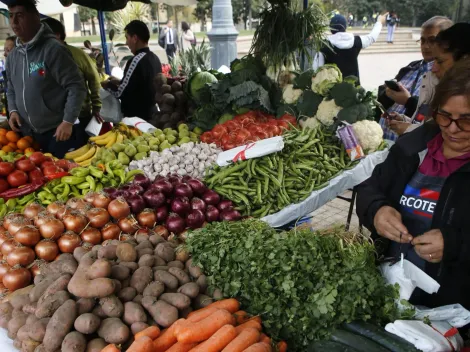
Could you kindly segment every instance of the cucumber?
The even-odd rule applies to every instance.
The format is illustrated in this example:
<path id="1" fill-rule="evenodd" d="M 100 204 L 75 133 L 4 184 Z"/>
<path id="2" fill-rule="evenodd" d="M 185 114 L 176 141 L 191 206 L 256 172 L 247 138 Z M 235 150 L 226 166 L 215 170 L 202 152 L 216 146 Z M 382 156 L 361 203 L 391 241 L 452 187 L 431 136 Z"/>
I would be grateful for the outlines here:
<path id="1" fill-rule="evenodd" d="M 380 345 L 365 337 L 355 334 L 351 332 L 340 329 L 336 329 L 332 334 L 330 338 L 332 341 L 340 343 L 355 348 L 360 351 L 375 352 L 390 352 L 390 350 Z"/>
<path id="2" fill-rule="evenodd" d="M 369 323 L 363 322 L 351 322 L 353 323 L 344 324 L 343 327 L 346 330 L 358 335 L 365 337 L 386 348 L 393 352 L 420 352 L 413 345 L 401 338 L 390 333 L 389 333 L 382 328 Z"/>
<path id="3" fill-rule="evenodd" d="M 337 342 L 331 341 L 321 340 L 323 341 L 318 341 L 314 342 L 308 347 L 306 351 L 309 352 L 361 352 L 361 351 L 349 346 L 347 346 Z"/>

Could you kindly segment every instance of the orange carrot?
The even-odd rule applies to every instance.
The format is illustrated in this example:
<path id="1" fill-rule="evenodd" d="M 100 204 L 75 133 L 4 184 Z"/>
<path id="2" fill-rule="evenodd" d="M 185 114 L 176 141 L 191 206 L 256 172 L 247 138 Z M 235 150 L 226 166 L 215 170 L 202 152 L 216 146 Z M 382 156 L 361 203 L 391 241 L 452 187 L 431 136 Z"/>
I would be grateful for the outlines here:
<path id="1" fill-rule="evenodd" d="M 243 351 L 244 352 L 272 352 L 272 348 L 270 345 L 263 342 L 259 342 L 252 345 Z"/>
<path id="2" fill-rule="evenodd" d="M 270 345 L 271 343 L 271 338 L 266 335 L 267 334 L 262 333 L 260 336 L 260 338 L 259 342 L 264 342 Z"/>
<path id="3" fill-rule="evenodd" d="M 248 313 L 242 310 L 240 310 L 236 312 L 235 311 L 234 315 L 236 319 L 237 325 L 242 324 L 249 320 L 252 317 L 248 315 Z"/>
<path id="4" fill-rule="evenodd" d="M 158 338 L 154 340 L 153 344 L 154 346 L 154 352 L 164 352 L 166 351 L 175 344 L 177 343 L 177 340 L 175 334 L 175 330 L 179 325 L 185 321 L 185 319 L 179 319 L 174 323 L 167 329 L 162 331 L 162 332 Z"/>
<path id="5" fill-rule="evenodd" d="M 197 310 L 192 312 L 188 315 L 187 320 L 189 322 L 197 322 L 207 317 L 216 311 L 219 308 L 211 307 L 213 308 L 203 309 Z"/>
<path id="6" fill-rule="evenodd" d="M 160 329 L 156 326 L 149 326 L 149 327 L 139 332 L 135 335 L 135 340 L 137 340 L 144 336 L 147 336 L 154 340 L 160 335 Z"/>
<path id="7" fill-rule="evenodd" d="M 256 320 L 249 320 L 249 321 L 236 327 L 237 333 L 239 333 L 243 330 L 247 328 L 254 328 L 261 332 L 262 328 L 261 324 Z"/>
<path id="8" fill-rule="evenodd" d="M 232 341 L 236 338 L 236 332 L 235 328 L 231 325 L 226 324 L 222 327 L 216 332 L 206 341 L 200 344 L 191 350 L 191 352 L 220 352 Z"/>
<path id="9" fill-rule="evenodd" d="M 240 332 L 236 338 L 230 342 L 230 344 L 225 347 L 222 352 L 241 352 L 253 344 L 257 343 L 259 341 L 260 333 L 257 329 L 253 328 L 246 328 Z"/>
<path id="10" fill-rule="evenodd" d="M 168 352 L 187 352 L 197 346 L 197 343 L 185 344 L 178 342 L 177 343 L 167 350 L 165 351 Z"/>
<path id="11" fill-rule="evenodd" d="M 218 330 L 225 325 L 229 324 L 234 325 L 234 318 L 227 310 L 219 309 L 206 318 L 196 323 L 187 323 L 187 322 L 180 327 L 176 336 L 178 341 L 186 344 L 191 343 L 200 342 L 204 341 L 208 339 Z"/>
<path id="12" fill-rule="evenodd" d="M 114 344 L 108 344 L 106 347 L 101 350 L 101 352 L 120 352 L 120 349 Z"/>
<path id="13" fill-rule="evenodd" d="M 135 340 L 127 350 L 127 352 L 152 352 L 154 351 L 153 340 L 148 336 L 141 336 L 140 338 Z"/>
<path id="14" fill-rule="evenodd" d="M 234 313 L 240 310 L 240 304 L 237 300 L 233 298 L 228 298 L 230 299 L 223 299 L 210 304 L 204 308 L 198 310 L 197 312 L 199 312 L 212 308 L 224 309 L 228 311 L 233 314 Z M 187 316 L 190 318 L 191 314 Z"/>
<path id="15" fill-rule="evenodd" d="M 288 346 L 286 342 L 284 341 L 280 341 L 277 345 L 278 351 L 281 352 L 287 352 L 287 348 Z"/>

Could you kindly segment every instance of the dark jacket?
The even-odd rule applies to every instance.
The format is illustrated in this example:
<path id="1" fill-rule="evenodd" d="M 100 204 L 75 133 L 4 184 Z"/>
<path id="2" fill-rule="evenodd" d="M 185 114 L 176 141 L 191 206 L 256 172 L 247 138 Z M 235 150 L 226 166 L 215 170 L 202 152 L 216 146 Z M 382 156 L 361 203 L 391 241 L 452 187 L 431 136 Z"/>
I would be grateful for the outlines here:
<path id="1" fill-rule="evenodd" d="M 149 48 L 145 48 L 138 51 L 132 59 L 128 61 L 125 68 L 124 75 L 118 90 L 114 92 L 115 96 L 121 100 L 121 109 L 125 117 L 138 117 L 148 121 L 156 104 L 155 96 L 156 94 L 156 88 L 154 81 L 157 74 L 162 72 L 162 67 L 159 59 Z"/>
<path id="2" fill-rule="evenodd" d="M 470 309 L 470 168 L 470 161 L 448 177 L 445 182 L 436 205 L 433 215 L 431 228 L 441 230 L 444 240 L 444 253 L 442 262 L 437 264 L 426 262 L 425 272 L 436 280 L 441 285 L 439 290 L 436 294 L 430 295 L 423 293 L 420 302 L 411 302 L 431 307 L 435 307 L 450 304 L 461 303 L 465 308 Z M 440 132 L 439 127 L 431 121 L 402 136 L 391 149 L 387 159 L 375 168 L 370 178 L 358 186 L 357 207 L 357 214 L 361 223 L 372 231 L 373 237 L 383 244 L 389 242 L 378 236 L 373 225 L 373 220 L 380 207 L 387 205 L 399 210 L 399 201 L 404 191 L 405 187 L 419 167 L 420 161 L 418 153 L 427 149 L 427 143 Z"/>
<path id="3" fill-rule="evenodd" d="M 395 79 L 398 83 L 408 72 L 418 70 L 423 61 L 424 60 L 418 60 L 412 62 L 408 65 L 400 69 L 398 73 L 395 77 Z M 395 102 L 391 99 L 385 94 L 386 85 L 381 85 L 378 89 L 378 100 L 384 107 L 387 111 Z M 411 96 L 405 105 L 406 110 L 405 112 L 405 116 L 412 117 L 417 109 L 418 103 L 418 96 Z M 376 111 L 376 120 L 378 121 L 383 113 L 378 108 Z"/>

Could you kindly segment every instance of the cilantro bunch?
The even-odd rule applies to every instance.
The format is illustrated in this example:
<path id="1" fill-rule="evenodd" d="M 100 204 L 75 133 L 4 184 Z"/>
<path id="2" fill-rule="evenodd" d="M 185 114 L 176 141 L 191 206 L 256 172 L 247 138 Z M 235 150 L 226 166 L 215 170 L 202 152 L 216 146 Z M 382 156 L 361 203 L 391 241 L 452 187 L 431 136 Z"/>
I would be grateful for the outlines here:
<path id="1" fill-rule="evenodd" d="M 279 232 L 269 227 L 266 223 L 252 219 L 239 222 L 227 222 L 213 223 L 204 228 L 191 232 L 188 236 L 186 244 L 193 257 L 194 262 L 202 267 L 211 284 L 221 289 L 225 296 L 236 297 L 241 301 L 243 309 L 252 314 L 261 315 L 265 330 L 275 339 L 285 339 L 289 344 L 289 350 L 302 351 L 310 342 L 327 338 L 332 330 L 343 323 L 355 320 L 370 320 L 382 325 L 399 317 L 395 301 L 398 296 L 397 289 L 386 284 L 375 265 L 375 254 L 373 244 L 366 238 L 338 229 L 321 233 L 308 230 L 293 230 L 289 232 Z"/>

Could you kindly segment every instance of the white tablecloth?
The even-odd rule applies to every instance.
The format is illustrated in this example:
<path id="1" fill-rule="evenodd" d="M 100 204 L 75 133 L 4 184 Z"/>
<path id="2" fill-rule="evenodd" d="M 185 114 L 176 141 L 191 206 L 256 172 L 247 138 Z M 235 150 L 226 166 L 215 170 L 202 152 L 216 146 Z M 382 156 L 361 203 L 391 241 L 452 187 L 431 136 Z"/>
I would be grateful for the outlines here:
<path id="1" fill-rule="evenodd" d="M 347 170 L 335 178 L 331 180 L 328 186 L 322 189 L 313 192 L 307 199 L 300 203 L 290 205 L 277 213 L 265 217 L 261 219 L 273 227 L 280 227 L 309 214 L 335 198 L 340 194 L 353 187 L 361 183 L 370 177 L 375 166 L 383 162 L 386 158 L 388 154 L 388 148 L 387 150 L 376 152 L 369 155 L 360 161 L 358 165 L 351 170 Z"/>
<path id="2" fill-rule="evenodd" d="M 18 352 L 18 350 L 17 349 L 13 347 L 13 340 L 10 339 L 7 335 L 7 330 L 0 328 L 0 351 L 3 352 Z"/>

